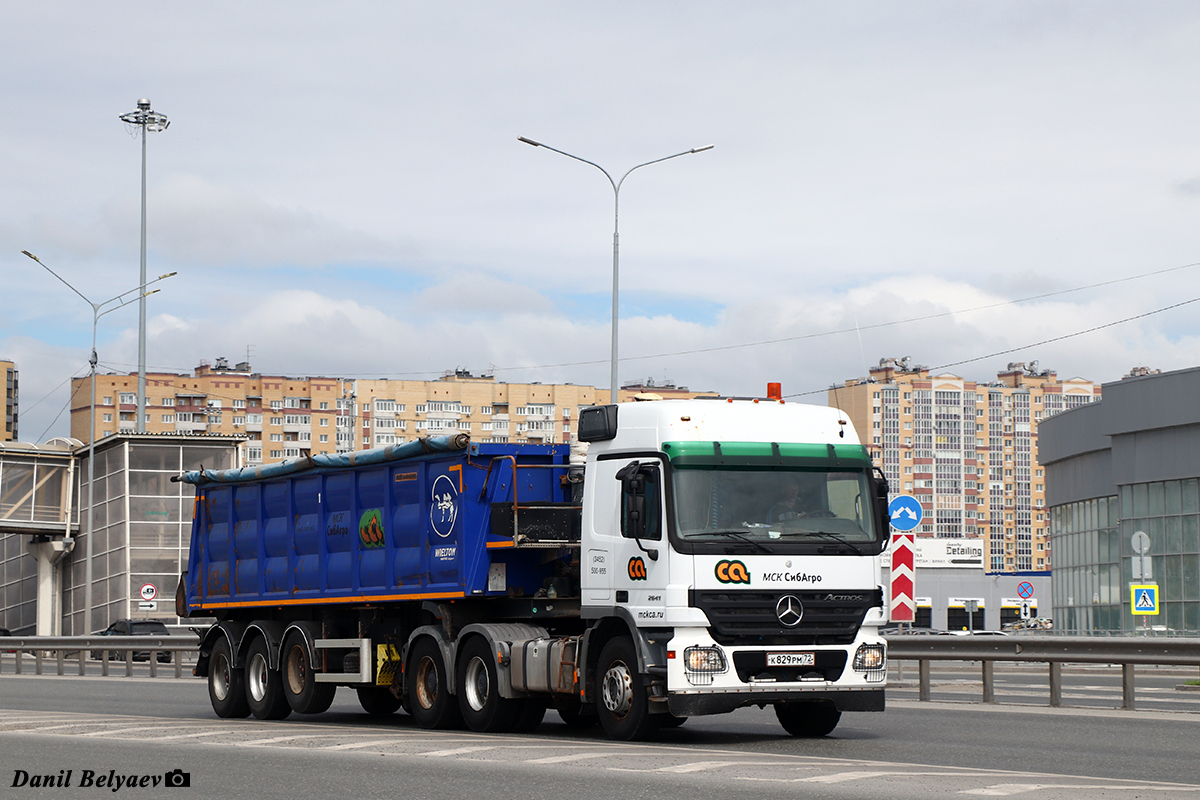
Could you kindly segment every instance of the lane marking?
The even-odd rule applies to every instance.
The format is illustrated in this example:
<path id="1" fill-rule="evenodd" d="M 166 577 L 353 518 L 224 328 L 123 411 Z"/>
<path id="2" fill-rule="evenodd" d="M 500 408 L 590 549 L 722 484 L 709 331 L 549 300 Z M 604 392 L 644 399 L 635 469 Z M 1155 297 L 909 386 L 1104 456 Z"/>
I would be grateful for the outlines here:
<path id="1" fill-rule="evenodd" d="M 293 735 L 238 742 L 237 746 L 260 746 L 277 743 L 306 739 L 318 739 L 343 738 L 336 734 L 311 734 L 309 735 Z"/>
<path id="2" fill-rule="evenodd" d="M 429 757 L 443 757 L 498 749 L 499 746 L 489 745 L 483 746 L 473 746 L 426 752 L 417 754 Z"/>
<path id="3" fill-rule="evenodd" d="M 553 764 L 607 757 L 614 755 L 626 756 L 632 753 L 616 753 L 609 751 L 607 752 L 593 752 L 577 753 L 559 756 L 554 756 L 527 760 L 523 763 L 536 764 Z"/>
<path id="4" fill-rule="evenodd" d="M 660 768 L 656 771 L 661 772 L 683 774 L 702 771 L 734 765 L 742 766 L 744 762 L 732 761 L 702 761 L 700 762 L 694 762 L 673 766 Z"/>

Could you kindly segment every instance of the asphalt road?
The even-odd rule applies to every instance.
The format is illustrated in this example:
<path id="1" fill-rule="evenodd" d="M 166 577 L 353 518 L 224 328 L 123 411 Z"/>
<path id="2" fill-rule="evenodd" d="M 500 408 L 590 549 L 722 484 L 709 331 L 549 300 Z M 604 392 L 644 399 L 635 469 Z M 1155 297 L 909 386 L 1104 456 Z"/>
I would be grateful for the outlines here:
<path id="1" fill-rule="evenodd" d="M 191 790 L 218 797 L 290 798 L 307 797 L 467 798 L 479 796 L 603 798 L 664 797 L 856 797 L 923 798 L 964 794 L 1037 798 L 1200 797 L 1200 765 L 1195 742 L 1200 713 L 1074 709 L 893 700 L 884 714 L 847 714 L 831 738 L 804 741 L 784 735 L 769 708 L 690 720 L 652 745 L 611 743 L 595 733 L 570 731 L 552 713 L 536 734 L 498 736 L 418 729 L 403 713 L 375 722 L 360 711 L 352 693 L 342 689 L 332 710 L 317 718 L 293 717 L 281 722 L 217 720 L 209 707 L 203 682 L 191 679 L 0 676 L 0 797 L 112 795 L 110 788 L 78 787 L 84 768 L 98 774 L 161 775 L 177 768 L 191 774 Z M 72 769 L 73 789 L 12 787 L 20 769 L 32 775 L 62 775 Z M 119 795 L 180 797 L 179 789 L 121 788 Z"/>

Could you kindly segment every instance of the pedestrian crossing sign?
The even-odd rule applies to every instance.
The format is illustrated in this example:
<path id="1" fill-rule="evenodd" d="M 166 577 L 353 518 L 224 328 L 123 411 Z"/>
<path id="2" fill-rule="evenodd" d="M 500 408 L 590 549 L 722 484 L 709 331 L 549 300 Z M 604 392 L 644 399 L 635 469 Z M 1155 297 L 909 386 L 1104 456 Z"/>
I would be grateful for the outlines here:
<path id="1" fill-rule="evenodd" d="M 1130 584 L 1131 596 L 1131 614 L 1136 615 L 1159 615 L 1159 609 L 1158 584 Z"/>

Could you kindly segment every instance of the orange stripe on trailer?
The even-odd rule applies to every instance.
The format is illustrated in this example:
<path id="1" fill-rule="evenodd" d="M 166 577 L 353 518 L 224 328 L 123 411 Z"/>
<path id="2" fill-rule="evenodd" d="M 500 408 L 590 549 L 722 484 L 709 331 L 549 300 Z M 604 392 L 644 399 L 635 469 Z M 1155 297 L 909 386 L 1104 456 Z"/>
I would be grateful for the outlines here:
<path id="1" fill-rule="evenodd" d="M 392 595 L 315 599 L 286 599 L 234 602 L 212 603 L 203 603 L 196 607 L 204 609 L 247 607 L 263 607 L 308 604 L 340 604 L 360 602 L 375 602 L 401 600 L 428 599 L 453 599 L 466 597 L 465 592 L 450 592 L 448 593 L 435 593 Z"/>
<path id="2" fill-rule="evenodd" d="M 486 549 L 510 548 L 516 546 L 515 542 L 509 541 L 502 541 L 498 542 L 490 542 L 486 544 Z"/>

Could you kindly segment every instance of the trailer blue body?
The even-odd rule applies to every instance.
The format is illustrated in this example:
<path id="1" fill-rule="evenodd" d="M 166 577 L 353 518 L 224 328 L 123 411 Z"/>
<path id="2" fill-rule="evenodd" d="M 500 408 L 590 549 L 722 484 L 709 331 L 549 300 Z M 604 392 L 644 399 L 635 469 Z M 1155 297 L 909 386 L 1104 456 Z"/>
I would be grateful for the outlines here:
<path id="1" fill-rule="evenodd" d="M 331 456 L 264 468 L 188 474 L 184 479 L 198 485 L 186 591 L 186 608 L 193 615 L 259 607 L 388 602 L 536 593 L 550 575 L 540 555 L 559 540 L 552 536 L 535 550 L 519 549 L 512 530 L 492 532 L 493 518 L 507 520 L 515 497 L 520 506 L 570 506 L 567 445 L 466 444 L 466 437 L 441 437 L 378 450 Z M 503 589 L 497 587 L 493 564 L 504 565 Z"/>

